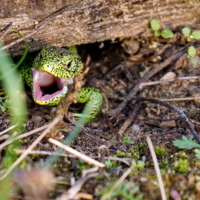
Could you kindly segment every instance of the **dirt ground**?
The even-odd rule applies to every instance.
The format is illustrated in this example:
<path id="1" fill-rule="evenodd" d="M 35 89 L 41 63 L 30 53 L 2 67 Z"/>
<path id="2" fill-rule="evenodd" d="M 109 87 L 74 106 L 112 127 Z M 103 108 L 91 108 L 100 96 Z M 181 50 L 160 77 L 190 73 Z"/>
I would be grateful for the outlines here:
<path id="1" fill-rule="evenodd" d="M 78 47 L 79 54 L 84 62 L 90 67 L 90 71 L 87 75 L 85 85 L 99 88 L 104 97 L 103 107 L 97 118 L 92 122 L 84 126 L 82 131 L 70 147 L 95 159 L 106 163 L 106 167 L 98 171 L 95 177 L 86 179 L 85 184 L 78 189 L 79 199 L 100 199 L 109 189 L 126 171 L 134 160 L 136 166 L 123 181 L 121 188 L 116 190 L 109 199 L 115 199 L 154 200 L 161 199 L 157 178 L 152 159 L 146 139 L 147 135 L 151 138 L 156 152 L 163 179 L 167 199 L 176 200 L 186 199 L 195 200 L 200 198 L 200 178 L 199 173 L 200 163 L 192 149 L 179 149 L 172 144 L 174 140 L 180 139 L 184 136 L 195 139 L 187 125 L 173 109 L 154 102 L 136 100 L 135 97 L 163 100 L 183 111 L 198 134 L 200 127 L 199 119 L 200 113 L 198 100 L 187 100 L 183 98 L 198 97 L 199 87 L 199 78 L 186 78 L 200 76 L 199 61 L 193 65 L 186 53 L 186 45 L 182 41 L 180 35 L 175 35 L 173 39 L 139 38 L 84 45 Z M 56 183 L 50 193 L 40 178 L 50 175 L 44 170 L 32 171 L 34 178 L 22 171 L 16 173 L 15 177 L 21 181 L 16 181 L 23 189 L 11 195 L 14 200 L 25 199 L 24 193 L 31 195 L 36 199 L 54 199 L 70 189 L 73 180 L 82 180 L 81 172 L 91 167 L 79 159 L 71 156 L 62 155 L 55 164 L 51 167 L 56 178 Z M 41 127 L 49 122 L 51 114 L 51 107 L 35 105 L 27 88 L 28 104 L 28 118 L 25 132 Z M 39 170 L 49 155 L 44 155 L 40 152 L 28 156 L 20 166 L 21 169 L 35 167 Z M 56 147 L 49 143 L 47 139 L 43 139 L 34 150 L 46 152 L 53 152 Z M 9 119 L 7 111 L 1 113 L 0 124 L 0 132 L 9 127 Z M 26 149 L 41 133 L 22 139 L 22 148 Z M 68 135 L 73 126 L 65 116 L 65 124 L 67 128 L 61 130 L 61 134 Z M 83 105 L 72 105 L 68 112 L 80 112 Z M 116 110 L 123 102 L 127 102 L 120 112 Z M 194 45 L 199 55 L 197 43 L 190 41 L 190 45 Z M 158 69 L 154 75 L 148 77 L 149 73 Z M 160 82 L 164 75 L 169 75 L 164 81 Z M 137 87 L 136 94 L 130 92 Z M 165 62 L 170 63 L 159 69 Z M 166 79 L 176 79 L 170 82 Z M 39 191 L 33 193 L 34 188 Z M 182 81 L 179 77 L 185 77 Z M 131 96 L 127 101 L 127 95 Z M 134 188 L 135 192 L 131 193 Z"/>

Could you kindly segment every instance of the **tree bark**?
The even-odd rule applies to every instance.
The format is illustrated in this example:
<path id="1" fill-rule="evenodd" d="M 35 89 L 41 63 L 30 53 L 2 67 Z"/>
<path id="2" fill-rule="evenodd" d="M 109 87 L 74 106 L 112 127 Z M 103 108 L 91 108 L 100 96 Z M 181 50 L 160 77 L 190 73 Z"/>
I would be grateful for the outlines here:
<path id="1" fill-rule="evenodd" d="M 82 10 L 72 10 L 63 12 L 56 17 L 41 30 L 28 39 L 29 47 L 30 51 L 38 50 L 49 44 L 60 47 L 105 41 L 106 40 L 114 40 L 117 38 L 121 39 L 129 37 L 144 36 L 149 36 L 153 34 L 149 26 L 150 20 L 154 18 L 159 20 L 162 28 L 167 28 L 171 30 L 177 30 L 177 28 L 188 27 L 198 29 L 200 18 L 200 0 L 92 0 L 21 0 L 3 0 L 0 4 L 0 31 L 12 22 L 13 24 L 13 28 L 19 31 L 24 35 L 30 33 L 43 23 L 47 17 L 64 7 L 79 6 L 94 2 L 94 5 L 89 8 Z M 10 48 L 10 51 L 12 55 L 22 54 L 24 47 L 23 42 Z M 19 37 L 16 33 L 11 33 L 11 32 L 4 37 L 3 41 L 6 45 Z"/>

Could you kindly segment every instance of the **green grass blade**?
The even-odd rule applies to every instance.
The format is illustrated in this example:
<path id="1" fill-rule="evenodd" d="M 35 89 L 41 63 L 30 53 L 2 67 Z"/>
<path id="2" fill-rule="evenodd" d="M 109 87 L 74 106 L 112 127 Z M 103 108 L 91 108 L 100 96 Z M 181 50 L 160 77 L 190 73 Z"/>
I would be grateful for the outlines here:
<path id="1" fill-rule="evenodd" d="M 8 109 L 10 116 L 11 125 L 13 124 L 17 124 L 17 126 L 10 132 L 11 136 L 11 138 L 13 137 L 13 133 L 15 133 L 15 136 L 21 134 L 26 117 L 26 104 L 25 99 L 22 95 L 22 93 L 23 87 L 18 74 L 17 71 L 12 69 L 14 65 L 11 59 L 7 54 L 6 51 L 0 51 L 0 73 L 4 77 L 1 82 L 4 88 L 6 94 L 9 98 L 9 100 L 10 100 Z M 5 170 L 7 169 L 13 164 L 17 157 L 17 154 L 13 151 L 15 148 L 19 148 L 20 144 L 19 141 L 15 141 L 7 147 L 4 155 L 3 161 L 1 165 Z M 4 180 L 0 182 L 0 188 L 6 188 L 2 194 L 2 190 L 0 190 L 0 196 L 2 200 L 4 199 L 7 200 L 11 190 L 12 190 L 11 185 L 11 175 L 7 176 Z M 0 45 L 0 48 L 2 48 L 2 45 Z"/>
<path id="2" fill-rule="evenodd" d="M 20 59 L 16 64 L 17 69 L 20 65 L 21 65 L 25 58 L 28 52 L 28 47 L 29 47 L 27 42 L 28 41 L 24 40 L 25 48 L 24 52 L 21 58 Z M 23 34 L 22 34 L 18 31 L 14 29 L 9 30 L 16 33 L 21 37 L 23 37 Z"/>

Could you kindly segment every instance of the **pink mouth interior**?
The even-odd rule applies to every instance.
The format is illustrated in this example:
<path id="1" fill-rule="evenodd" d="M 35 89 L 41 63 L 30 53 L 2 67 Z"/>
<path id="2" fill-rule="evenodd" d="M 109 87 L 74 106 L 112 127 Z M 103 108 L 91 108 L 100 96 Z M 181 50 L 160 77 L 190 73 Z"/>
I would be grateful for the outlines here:
<path id="1" fill-rule="evenodd" d="M 33 74 L 33 88 L 34 98 L 39 101 L 48 101 L 53 99 L 63 94 L 63 93 L 67 93 L 68 89 L 66 85 L 66 84 L 70 84 L 74 81 L 71 79 L 65 79 L 56 77 L 49 73 L 44 71 L 39 71 L 34 68 L 32 68 Z"/>

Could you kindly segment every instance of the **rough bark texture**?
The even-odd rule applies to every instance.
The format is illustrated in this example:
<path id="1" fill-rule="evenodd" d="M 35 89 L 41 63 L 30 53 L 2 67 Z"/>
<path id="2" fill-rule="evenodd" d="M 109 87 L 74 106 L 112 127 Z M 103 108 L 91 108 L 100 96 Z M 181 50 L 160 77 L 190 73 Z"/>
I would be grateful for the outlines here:
<path id="1" fill-rule="evenodd" d="M 88 3 L 95 2 L 95 4 L 90 8 L 83 10 L 73 10 L 64 12 L 58 16 L 40 31 L 28 39 L 31 51 L 40 49 L 45 45 L 49 44 L 57 46 L 66 46 L 97 42 L 119 38 L 133 37 L 139 35 L 147 36 L 152 34 L 148 24 L 153 17 L 159 20 L 163 28 L 167 28 L 174 30 L 178 27 L 183 27 L 187 26 L 197 28 L 200 20 L 200 0 L 92 0 L 20 0 L 2 0 L 0 4 L 0 29 L 2 29 L 13 21 L 13 28 L 18 30 L 25 35 L 31 32 L 43 22 L 50 15 L 63 7 L 76 6 L 80 6 Z M 10 51 L 16 55 L 22 53 L 23 43 L 11 47 Z M 3 39 L 6 44 L 19 37 L 14 33 L 10 33 Z"/>

